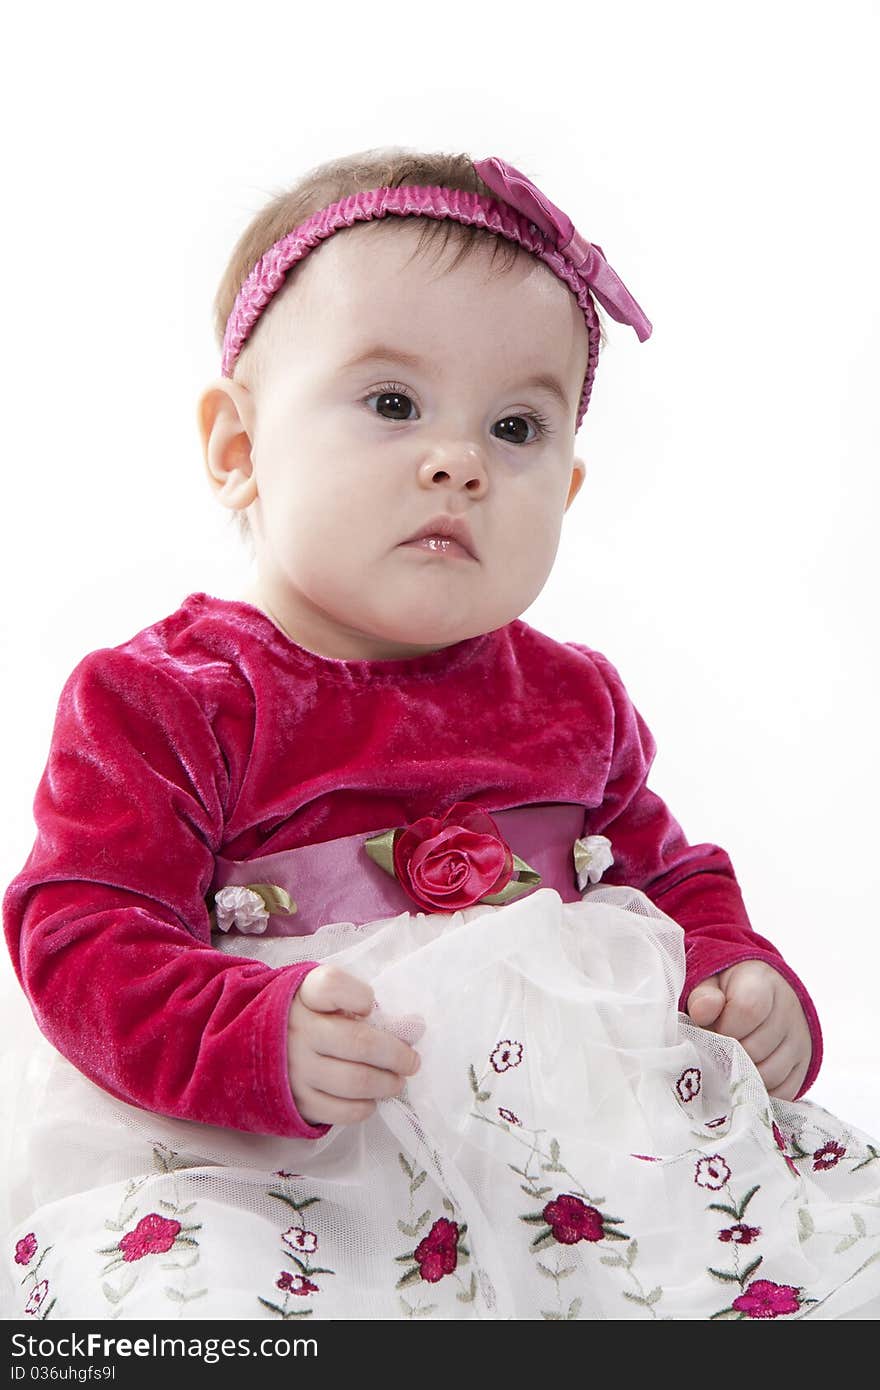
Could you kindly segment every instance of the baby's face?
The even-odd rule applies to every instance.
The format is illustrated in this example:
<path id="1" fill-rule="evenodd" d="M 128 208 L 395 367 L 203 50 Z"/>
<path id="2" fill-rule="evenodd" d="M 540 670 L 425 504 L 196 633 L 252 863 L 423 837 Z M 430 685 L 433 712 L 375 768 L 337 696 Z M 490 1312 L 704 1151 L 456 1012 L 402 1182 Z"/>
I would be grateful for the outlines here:
<path id="1" fill-rule="evenodd" d="M 256 553 L 256 581 L 246 597 L 266 611 L 302 646 L 330 657 L 394 659 L 417 655 L 499 627 L 521 614 L 542 590 L 556 556 L 564 511 L 583 481 L 584 465 L 573 457 L 574 427 L 587 360 L 587 330 L 571 292 L 539 261 L 526 255 L 510 272 L 489 274 L 491 251 L 483 249 L 451 273 L 432 254 L 413 258 L 419 226 L 375 223 L 337 233 L 305 259 L 286 295 L 279 295 L 257 327 L 265 372 L 253 390 L 224 378 L 206 390 L 199 405 L 208 468 L 220 500 L 230 507 L 248 506 Z M 405 543 L 426 523 L 443 514 L 467 524 L 474 556 Z M 556 379 L 564 399 L 531 380 L 538 375 Z"/>

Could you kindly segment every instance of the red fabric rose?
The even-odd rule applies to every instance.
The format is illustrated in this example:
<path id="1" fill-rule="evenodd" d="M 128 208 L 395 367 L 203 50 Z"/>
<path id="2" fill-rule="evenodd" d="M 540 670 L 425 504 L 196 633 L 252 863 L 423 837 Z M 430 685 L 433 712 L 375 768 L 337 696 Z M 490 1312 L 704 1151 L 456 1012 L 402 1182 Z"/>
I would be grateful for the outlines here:
<path id="1" fill-rule="evenodd" d="M 601 1213 L 594 1207 L 586 1204 L 579 1198 L 570 1194 L 564 1194 L 547 1203 L 542 1214 L 552 1230 L 553 1237 L 557 1242 L 569 1245 L 577 1243 L 581 1240 L 594 1241 L 602 1240 L 604 1236 Z"/>
<path id="2" fill-rule="evenodd" d="M 491 817 L 474 803 L 456 802 L 441 819 L 426 815 L 407 827 L 394 837 L 393 858 L 395 875 L 406 892 L 420 907 L 430 910 L 456 911 L 473 905 L 485 896 L 500 892 L 513 877 L 514 865 L 512 852 Z"/>
<path id="3" fill-rule="evenodd" d="M 768 1280 L 757 1280 L 750 1283 L 745 1292 L 734 1300 L 732 1306 L 739 1312 L 743 1312 L 750 1318 L 774 1318 L 781 1315 L 796 1313 L 800 1307 L 797 1288 L 780 1285 Z"/>
<path id="4" fill-rule="evenodd" d="M 428 1234 L 415 1248 L 414 1254 L 422 1280 L 433 1283 L 437 1282 L 445 1275 L 454 1272 L 457 1264 L 457 1246 L 459 1235 L 459 1226 L 445 1217 L 434 1222 Z"/>
<path id="5" fill-rule="evenodd" d="M 38 1243 L 34 1234 L 31 1232 L 17 1242 L 15 1249 L 15 1262 L 22 1265 L 27 1265 L 33 1257 L 37 1249 Z"/>
<path id="6" fill-rule="evenodd" d="M 132 1262 L 150 1254 L 168 1252 L 181 1229 L 181 1223 L 175 1220 L 165 1218 L 156 1213 L 150 1213 L 140 1220 L 134 1230 L 125 1235 L 119 1242 L 119 1247 L 123 1252 L 123 1261 Z"/>

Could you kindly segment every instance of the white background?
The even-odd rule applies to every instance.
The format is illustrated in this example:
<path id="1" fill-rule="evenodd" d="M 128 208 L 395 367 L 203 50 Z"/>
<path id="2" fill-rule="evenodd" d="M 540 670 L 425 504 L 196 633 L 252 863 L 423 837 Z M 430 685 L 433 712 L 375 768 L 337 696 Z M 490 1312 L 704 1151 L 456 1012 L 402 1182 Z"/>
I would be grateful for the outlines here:
<path id="1" fill-rule="evenodd" d="M 196 425 L 196 397 L 219 370 L 210 305 L 227 258 L 244 225 L 269 197 L 323 159 L 384 144 L 503 157 L 529 174 L 604 252 L 655 326 L 648 344 L 612 321 L 579 444 L 588 480 L 566 519 L 556 569 L 525 620 L 559 638 L 597 647 L 615 662 L 660 745 L 652 780 L 693 840 L 720 843 L 731 853 L 755 929 L 773 939 L 811 990 L 825 1029 L 827 1059 L 811 1097 L 879 1137 L 877 620 L 878 406 L 877 5 L 848 0 L 835 7 L 801 1 L 582 3 L 566 12 L 523 4 L 339 7 L 215 3 L 17 7 L 4 23 L 3 420 L 3 673 L 2 882 L 21 868 L 35 833 L 30 811 L 62 683 L 85 651 L 121 642 L 198 590 L 233 598 L 246 578 L 249 557 L 207 488 Z M 7 1007 L 30 1025 L 17 992 Z"/>

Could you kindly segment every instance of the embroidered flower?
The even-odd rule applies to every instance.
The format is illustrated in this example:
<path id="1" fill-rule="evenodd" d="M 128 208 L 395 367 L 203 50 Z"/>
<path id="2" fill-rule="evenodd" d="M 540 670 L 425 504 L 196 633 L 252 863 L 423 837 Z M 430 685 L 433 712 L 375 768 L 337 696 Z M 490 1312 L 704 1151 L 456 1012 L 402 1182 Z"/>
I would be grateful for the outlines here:
<path id="1" fill-rule="evenodd" d="M 694 1180 L 696 1184 L 714 1190 L 722 1188 L 731 1176 L 731 1170 L 723 1158 L 718 1155 L 705 1157 L 698 1161 L 696 1166 Z"/>
<path id="2" fill-rule="evenodd" d="M 744 1293 L 733 1301 L 732 1307 L 750 1318 L 771 1318 L 797 1312 L 801 1306 L 797 1289 L 792 1286 L 779 1285 L 771 1281 L 762 1279 L 750 1283 Z"/>
<path id="3" fill-rule="evenodd" d="M 785 1158 L 786 1162 L 793 1173 L 799 1177 L 798 1170 L 793 1160 L 786 1150 L 786 1144 L 785 1139 L 777 1124 L 773 1121 L 772 1130 L 777 1146 L 780 1150 Z"/>
<path id="4" fill-rule="evenodd" d="M 541 1215 L 551 1228 L 554 1239 L 559 1243 L 571 1245 L 583 1240 L 594 1242 L 604 1239 L 603 1218 L 598 1209 L 585 1203 L 574 1194 L 562 1194 L 546 1204 Z"/>
<path id="5" fill-rule="evenodd" d="M 35 1285 L 30 1295 L 24 1311 L 30 1315 L 36 1314 L 47 1296 L 49 1286 L 48 1281 L 45 1279 Z"/>
<path id="6" fill-rule="evenodd" d="M 35 1234 L 31 1232 L 17 1242 L 15 1249 L 15 1262 L 21 1265 L 28 1265 L 35 1254 L 38 1247 L 38 1243 L 36 1239 Z"/>
<path id="7" fill-rule="evenodd" d="M 577 839 L 574 844 L 574 857 L 578 887 L 582 891 L 590 884 L 598 883 L 606 869 L 614 865 L 614 858 L 611 852 L 611 841 L 605 836 L 595 835 Z"/>
<path id="8" fill-rule="evenodd" d="M 446 1218 L 439 1218 L 432 1226 L 429 1232 L 415 1248 L 414 1259 L 418 1265 L 421 1279 L 435 1284 L 445 1275 L 454 1272 L 457 1264 L 459 1228 L 457 1223 Z"/>
<path id="9" fill-rule="evenodd" d="M 292 1226 L 282 1235 L 282 1240 L 293 1249 L 312 1254 L 317 1248 L 318 1242 L 316 1234 L 297 1226 Z"/>
<path id="10" fill-rule="evenodd" d="M 133 1230 L 125 1235 L 117 1244 L 122 1253 L 124 1261 L 131 1262 L 138 1260 L 150 1254 L 165 1253 L 170 1249 L 181 1229 L 181 1222 L 166 1218 L 156 1213 L 150 1213 L 142 1218 Z"/>
<path id="11" fill-rule="evenodd" d="M 320 1291 L 319 1287 L 305 1276 L 300 1274 L 294 1275 L 287 1271 L 282 1271 L 276 1283 L 276 1287 L 286 1292 L 301 1296 L 305 1296 L 312 1292 Z"/>
<path id="12" fill-rule="evenodd" d="M 251 888 L 230 885 L 219 890 L 214 897 L 218 930 L 227 932 L 235 926 L 242 934 L 257 934 L 265 931 L 268 923 L 269 912 L 261 896 Z"/>
<path id="13" fill-rule="evenodd" d="M 761 1234 L 761 1228 L 752 1227 L 741 1223 L 738 1223 L 719 1232 L 719 1240 L 726 1243 L 749 1244 Z"/>
<path id="14" fill-rule="evenodd" d="M 688 1068 L 681 1075 L 676 1083 L 677 1092 L 683 1102 L 689 1102 L 699 1094 L 701 1087 L 701 1071 L 697 1068 Z"/>
<path id="15" fill-rule="evenodd" d="M 818 1171 L 828 1169 L 835 1166 L 846 1153 L 846 1148 L 838 1144 L 833 1140 L 829 1140 L 825 1145 L 815 1151 L 813 1155 L 813 1170 Z"/>
<path id="16" fill-rule="evenodd" d="M 504 1107 L 498 1107 L 498 1113 L 501 1118 L 508 1123 L 521 1126 L 522 1122 L 520 1120 L 512 1111 Z"/>
<path id="17" fill-rule="evenodd" d="M 655 1162 L 662 1161 L 658 1158 L 653 1156 L 632 1153 L 631 1156 L 644 1161 L 650 1161 Z"/>
<path id="18" fill-rule="evenodd" d="M 523 1045 L 517 1041 L 505 1040 L 497 1044 L 490 1057 L 491 1064 L 497 1073 L 502 1073 L 519 1065 L 522 1061 Z"/>
<path id="19" fill-rule="evenodd" d="M 727 1121 L 728 1117 L 726 1114 L 710 1121 L 706 1122 L 706 1127 L 711 1128 L 719 1127 Z"/>

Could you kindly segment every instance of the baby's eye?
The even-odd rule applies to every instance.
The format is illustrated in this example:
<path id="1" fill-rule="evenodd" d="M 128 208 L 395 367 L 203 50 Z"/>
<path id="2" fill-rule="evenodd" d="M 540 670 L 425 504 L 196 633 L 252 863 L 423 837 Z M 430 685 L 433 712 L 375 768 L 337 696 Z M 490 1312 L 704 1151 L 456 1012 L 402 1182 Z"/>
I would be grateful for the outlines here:
<path id="1" fill-rule="evenodd" d="M 408 412 L 413 403 L 412 399 L 403 388 L 394 383 L 388 383 L 363 398 L 363 404 L 368 406 L 372 400 L 378 401 L 377 410 L 383 419 L 407 422 L 411 417 Z M 546 417 L 537 412 L 520 414 L 511 414 L 503 417 L 496 423 L 507 428 L 512 426 L 514 430 L 514 437 L 506 434 L 498 436 L 508 443 L 521 444 L 529 443 L 552 432 Z M 531 422 L 537 432 L 531 437 L 521 437 L 522 427 L 526 422 Z"/>

